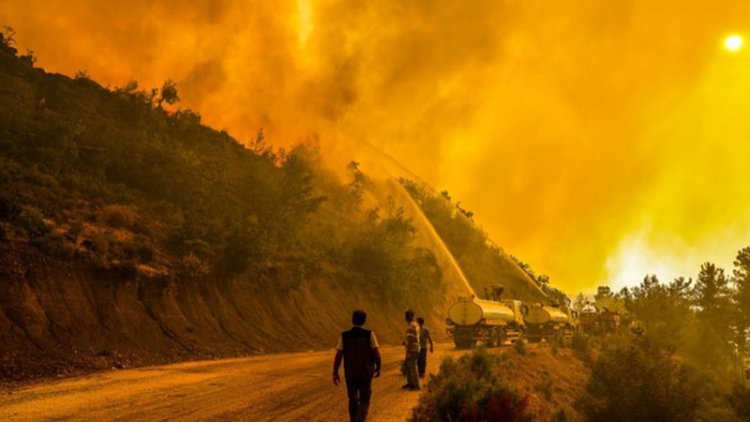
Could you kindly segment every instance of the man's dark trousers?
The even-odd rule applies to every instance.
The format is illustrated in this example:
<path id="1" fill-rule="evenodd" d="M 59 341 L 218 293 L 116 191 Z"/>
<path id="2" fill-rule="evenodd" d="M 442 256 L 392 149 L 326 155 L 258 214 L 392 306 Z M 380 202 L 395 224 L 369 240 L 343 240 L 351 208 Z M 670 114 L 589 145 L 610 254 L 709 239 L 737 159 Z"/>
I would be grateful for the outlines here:
<path id="1" fill-rule="evenodd" d="M 351 422 L 364 422 L 366 419 L 370 403 L 372 379 L 354 380 L 347 379 L 346 381 L 349 404 L 348 408 Z"/>
<path id="2" fill-rule="evenodd" d="M 420 350 L 418 358 L 418 369 L 420 377 L 425 375 L 426 370 L 427 348 L 423 346 Z"/>

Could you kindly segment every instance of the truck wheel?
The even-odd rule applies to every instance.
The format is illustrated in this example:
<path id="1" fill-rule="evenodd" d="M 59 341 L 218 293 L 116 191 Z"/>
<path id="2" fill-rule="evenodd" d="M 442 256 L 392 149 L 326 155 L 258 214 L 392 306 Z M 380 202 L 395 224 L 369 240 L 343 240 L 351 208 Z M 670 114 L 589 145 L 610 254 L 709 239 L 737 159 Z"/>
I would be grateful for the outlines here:
<path id="1" fill-rule="evenodd" d="M 497 347 L 500 347 L 504 346 L 507 339 L 507 334 L 505 330 L 503 329 L 499 329 Z"/>

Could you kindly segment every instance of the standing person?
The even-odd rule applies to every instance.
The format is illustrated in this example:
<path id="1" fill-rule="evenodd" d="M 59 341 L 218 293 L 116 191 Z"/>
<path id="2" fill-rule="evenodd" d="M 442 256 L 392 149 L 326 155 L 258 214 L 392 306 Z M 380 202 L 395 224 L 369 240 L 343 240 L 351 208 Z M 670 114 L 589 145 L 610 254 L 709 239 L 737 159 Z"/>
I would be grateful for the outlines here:
<path id="1" fill-rule="evenodd" d="M 419 327 L 414 318 L 414 312 L 410 309 L 405 312 L 405 319 L 407 326 L 405 334 L 405 338 L 403 343 L 405 347 L 405 359 L 407 382 L 402 388 L 412 390 L 420 390 L 417 362 L 420 350 Z"/>
<path id="2" fill-rule="evenodd" d="M 337 345 L 333 371 L 333 384 L 340 385 L 339 369 L 343 358 L 346 384 L 349 403 L 348 408 L 351 422 L 364 422 L 367 416 L 370 400 L 372 379 L 380 376 L 381 360 L 376 337 L 373 331 L 362 328 L 366 321 L 366 313 L 362 310 L 355 310 L 352 315 L 352 322 L 353 326 L 350 330 L 342 332 Z"/>
<path id="3" fill-rule="evenodd" d="M 418 365 L 419 377 L 421 378 L 425 377 L 426 370 L 427 354 L 427 346 L 429 342 L 429 349 L 430 353 L 434 352 L 433 342 L 431 338 L 429 330 L 424 326 L 424 317 L 418 317 L 417 322 L 420 328 L 419 335 L 420 345 L 420 349 L 418 361 Z"/>

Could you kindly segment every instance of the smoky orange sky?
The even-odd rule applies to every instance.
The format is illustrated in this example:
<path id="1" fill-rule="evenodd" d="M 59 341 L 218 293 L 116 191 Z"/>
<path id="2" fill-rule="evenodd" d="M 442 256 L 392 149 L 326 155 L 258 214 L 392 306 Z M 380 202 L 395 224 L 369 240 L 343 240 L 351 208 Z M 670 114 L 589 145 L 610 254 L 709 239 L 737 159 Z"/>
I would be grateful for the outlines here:
<path id="1" fill-rule="evenodd" d="M 154 87 L 169 77 L 177 81 L 184 107 L 199 111 L 206 122 L 246 142 L 263 126 L 268 140 L 281 147 L 316 138 L 325 148 L 366 141 L 386 151 L 438 189 L 446 189 L 477 215 L 476 219 L 498 243 L 572 294 L 602 284 L 636 284 L 646 272 L 666 278 L 694 275 L 705 259 L 729 267 L 737 249 L 750 244 L 750 49 L 728 52 L 722 41 L 732 33 L 750 35 L 750 1 L 614 0 L 586 1 L 483 0 L 475 1 L 421 0 L 407 1 L 275 0 L 130 1 L 126 2 L 6 0 L 0 10 L 0 22 L 16 28 L 19 47 L 33 49 L 45 69 L 71 75 L 82 68 L 103 85 L 117 86 L 136 79 L 142 87 Z"/>

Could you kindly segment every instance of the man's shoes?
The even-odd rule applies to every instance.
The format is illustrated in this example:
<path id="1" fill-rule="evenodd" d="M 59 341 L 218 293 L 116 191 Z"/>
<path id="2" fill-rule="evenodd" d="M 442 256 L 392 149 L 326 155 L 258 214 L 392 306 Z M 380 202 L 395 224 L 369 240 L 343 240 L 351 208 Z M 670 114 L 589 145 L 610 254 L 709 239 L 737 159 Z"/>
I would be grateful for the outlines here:
<path id="1" fill-rule="evenodd" d="M 408 389 L 411 391 L 417 391 L 421 390 L 421 388 L 417 386 L 410 386 Z"/>
<path id="2" fill-rule="evenodd" d="M 408 383 L 404 385 L 400 388 L 405 389 L 411 389 L 413 386 L 410 384 Z"/>
<path id="3" fill-rule="evenodd" d="M 425 374 L 423 373 L 418 376 L 421 378 L 425 378 Z"/>

